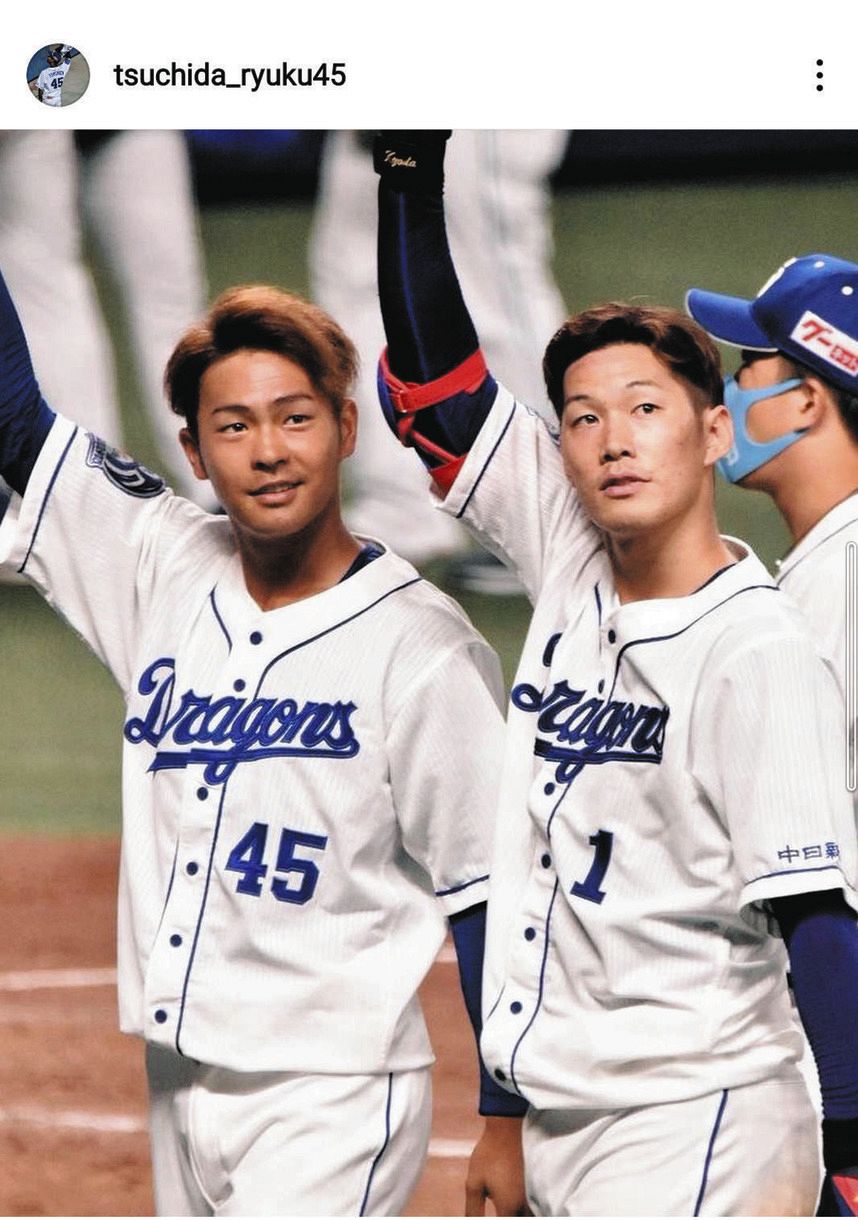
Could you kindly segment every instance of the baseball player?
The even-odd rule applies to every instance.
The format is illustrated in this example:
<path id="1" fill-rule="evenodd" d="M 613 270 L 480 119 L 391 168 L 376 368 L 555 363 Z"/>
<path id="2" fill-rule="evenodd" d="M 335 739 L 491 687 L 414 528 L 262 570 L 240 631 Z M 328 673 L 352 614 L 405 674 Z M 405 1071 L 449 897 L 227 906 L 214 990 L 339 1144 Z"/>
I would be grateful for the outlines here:
<path id="1" fill-rule="evenodd" d="M 47 67 L 40 72 L 35 82 L 35 92 L 38 100 L 49 106 L 58 107 L 62 105 L 61 97 L 63 84 L 71 62 L 71 48 L 63 46 L 49 49 L 47 56 Z"/>
<path id="2" fill-rule="evenodd" d="M 827 254 L 813 254 L 790 260 L 769 279 L 754 301 L 693 289 L 687 295 L 687 309 L 716 338 L 744 349 L 735 378 L 726 378 L 725 401 L 733 419 L 735 443 L 718 468 L 729 481 L 770 494 L 786 522 L 795 546 L 778 566 L 777 583 L 789 593 L 806 614 L 819 647 L 830 663 L 845 695 L 846 674 L 846 550 L 848 542 L 858 545 L 858 307 L 853 298 L 858 289 L 858 265 Z"/>
<path id="3" fill-rule="evenodd" d="M 380 191 L 380 293 L 388 340 L 380 381 L 385 412 L 401 438 L 422 453 L 445 504 L 515 568 L 535 607 L 511 696 L 491 888 L 483 999 L 483 1056 L 498 1082 L 531 1104 L 523 1125 L 527 1189 L 532 1210 L 545 1215 L 808 1214 L 816 1202 L 819 1177 L 812 1105 L 796 1065 L 803 1041 L 793 1020 L 785 981 L 786 941 L 799 1007 L 818 1061 L 826 1112 L 823 1135 L 826 1164 L 843 1196 L 854 1192 L 858 1149 L 858 931 L 855 919 L 855 828 L 838 758 L 840 711 L 836 684 L 793 611 L 746 545 L 717 533 L 712 471 L 733 443 L 715 345 L 690 319 L 674 310 L 607 303 L 568 320 L 549 343 L 543 366 L 560 427 L 554 432 L 496 383 L 486 370 L 446 245 L 441 191 L 444 138 L 388 132 L 377 144 Z"/>
<path id="4" fill-rule="evenodd" d="M 400 1213 L 421 1170 L 429 1135 L 431 1052 L 416 992 L 451 923 L 467 1002 L 478 1024 L 488 838 L 501 749 L 497 659 L 456 607 L 381 543 L 350 535 L 340 516 L 338 470 L 355 443 L 354 347 L 322 310 L 270 287 L 232 289 L 180 340 L 167 367 L 171 406 L 184 419 L 181 440 L 197 478 L 210 478 L 227 515 L 215 518 L 168 491 L 161 479 L 51 411 L 41 398 L 11 300 L 0 280 L 0 469 L 16 492 L 0 532 L 0 550 L 50 600 L 111 670 L 126 696 L 118 958 L 120 1027 L 146 1038 L 155 1198 L 160 1214 L 364 1215 Z M 520 1100 L 510 1099 L 485 1075 L 481 1103 L 488 1116 L 473 1169 L 504 1214 L 520 1207 Z"/>

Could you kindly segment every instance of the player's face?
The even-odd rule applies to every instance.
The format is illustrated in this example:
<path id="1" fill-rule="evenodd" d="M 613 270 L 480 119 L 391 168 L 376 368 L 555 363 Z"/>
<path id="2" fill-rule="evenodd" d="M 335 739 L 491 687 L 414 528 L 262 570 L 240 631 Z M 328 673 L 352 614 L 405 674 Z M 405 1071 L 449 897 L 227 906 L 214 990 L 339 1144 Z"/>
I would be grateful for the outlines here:
<path id="1" fill-rule="evenodd" d="M 339 418 L 300 365 L 278 353 L 242 349 L 213 363 L 201 378 L 197 445 L 185 429 L 180 437 L 196 477 L 209 479 L 240 540 L 273 541 L 290 538 L 339 519 L 339 465 L 354 450 L 357 414 L 353 402 L 346 402 Z"/>
<path id="2" fill-rule="evenodd" d="M 679 523 L 695 511 L 711 512 L 713 465 L 731 447 L 732 431 L 728 412 L 723 406 L 699 407 L 693 400 L 691 386 L 675 375 L 647 346 L 623 342 L 594 351 L 569 366 L 564 377 L 564 407 L 561 423 L 561 450 L 565 470 L 591 519 L 603 530 L 619 539 Z"/>

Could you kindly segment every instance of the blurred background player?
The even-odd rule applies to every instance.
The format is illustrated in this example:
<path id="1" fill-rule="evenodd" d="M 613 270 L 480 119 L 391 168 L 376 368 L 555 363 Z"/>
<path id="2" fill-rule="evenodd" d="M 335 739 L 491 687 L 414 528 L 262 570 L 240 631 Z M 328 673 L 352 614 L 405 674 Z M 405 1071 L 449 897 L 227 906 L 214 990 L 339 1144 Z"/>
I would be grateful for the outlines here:
<path id="1" fill-rule="evenodd" d="M 122 439 L 110 329 L 102 310 L 85 254 L 86 242 L 92 242 L 120 292 L 142 402 L 159 449 L 178 491 L 195 500 L 208 495 L 190 475 L 165 404 L 161 377 L 176 336 L 201 310 L 206 293 L 187 147 L 183 134 L 175 131 L 13 131 L 0 134 L 0 261 L 32 342 L 34 367 L 48 398 L 84 426 L 116 446 Z M 45 190 L 45 174 L 50 177 L 50 190 Z"/>
<path id="2" fill-rule="evenodd" d="M 788 261 L 769 279 L 753 301 L 693 288 L 687 295 L 687 309 L 717 339 L 743 349 L 735 378 L 727 378 L 724 400 L 734 420 L 735 448 L 720 465 L 721 473 L 731 482 L 766 493 L 774 500 L 790 531 L 794 546 L 778 565 L 777 582 L 800 605 L 811 625 L 812 635 L 834 670 L 842 692 L 846 690 L 846 543 L 858 543 L 858 265 L 827 254 L 812 254 Z"/>
<path id="3" fill-rule="evenodd" d="M 510 389 L 535 408 L 550 410 L 538 370 L 543 341 L 562 320 L 566 310 L 552 273 L 553 244 L 549 177 L 562 161 L 569 133 L 556 130 L 462 131 L 450 149 L 450 186 L 447 198 L 448 231 L 463 288 L 472 305 L 488 359 Z M 331 132 L 325 141 L 309 259 L 313 298 L 340 320 L 354 340 L 363 360 L 356 398 L 362 408 L 360 437 L 351 472 L 353 497 L 347 513 L 355 529 L 380 536 L 415 564 L 462 551 L 468 543 L 463 529 L 418 494 L 426 479 L 418 459 L 398 446 L 377 410 L 376 361 L 384 341 L 376 282 L 377 182 L 372 168 L 371 135 L 350 131 Z M 458 584 L 484 592 L 513 592 L 520 588 L 505 568 L 487 554 L 475 550 L 451 566 L 450 577 Z"/>

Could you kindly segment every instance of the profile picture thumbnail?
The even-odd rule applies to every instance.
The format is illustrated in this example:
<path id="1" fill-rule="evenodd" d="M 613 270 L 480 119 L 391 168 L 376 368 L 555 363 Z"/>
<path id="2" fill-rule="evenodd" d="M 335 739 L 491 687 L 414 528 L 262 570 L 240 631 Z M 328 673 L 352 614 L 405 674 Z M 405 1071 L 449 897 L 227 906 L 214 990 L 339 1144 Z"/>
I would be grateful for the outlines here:
<path id="1" fill-rule="evenodd" d="M 89 85 L 90 75 L 88 63 L 78 49 L 67 43 L 52 43 L 42 47 L 30 58 L 27 71 L 28 87 L 37 100 L 51 107 L 69 106 L 81 97 Z"/>

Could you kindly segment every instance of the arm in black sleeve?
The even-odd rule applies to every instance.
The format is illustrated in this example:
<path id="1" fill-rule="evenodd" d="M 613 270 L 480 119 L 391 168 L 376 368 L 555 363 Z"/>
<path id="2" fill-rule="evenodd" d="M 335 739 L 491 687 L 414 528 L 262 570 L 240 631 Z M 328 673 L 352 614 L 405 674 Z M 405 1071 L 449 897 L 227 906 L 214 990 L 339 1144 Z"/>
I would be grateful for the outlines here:
<path id="1" fill-rule="evenodd" d="M 486 920 L 486 903 L 481 903 L 449 918 L 455 947 L 463 996 L 478 1047 L 482 1028 L 481 1009 L 481 992 Z M 485 1116 L 520 1117 L 526 1112 L 527 1104 L 523 1099 L 504 1090 L 491 1078 L 479 1054 L 480 1082 L 480 1096 L 479 1113 Z"/>
<path id="2" fill-rule="evenodd" d="M 450 485 L 492 406 L 497 390 L 480 353 L 477 335 L 463 298 L 449 249 L 443 207 L 443 158 L 447 132 L 387 132 L 377 138 L 374 152 L 376 169 L 380 173 L 378 259 L 379 293 L 388 346 L 379 369 L 379 392 L 387 421 L 403 443 L 414 447 L 442 487 Z"/>
<path id="3" fill-rule="evenodd" d="M 789 953 L 791 975 L 796 1003 L 817 1065 L 823 1105 L 823 1155 L 826 1171 L 821 1214 L 856 1214 L 841 1210 L 845 1202 L 834 1193 L 853 1193 L 858 1200 L 858 1018 L 858 921 L 839 889 L 770 900 Z"/>
<path id="4" fill-rule="evenodd" d="M 15 490 L 22 494 L 54 419 L 54 415 L 42 397 L 34 374 L 25 336 L 5 282 L 0 274 L 0 473 Z"/>

